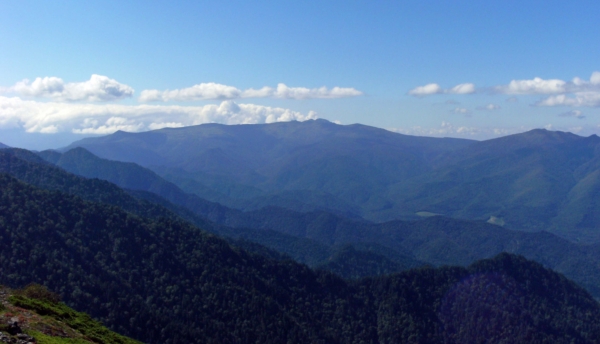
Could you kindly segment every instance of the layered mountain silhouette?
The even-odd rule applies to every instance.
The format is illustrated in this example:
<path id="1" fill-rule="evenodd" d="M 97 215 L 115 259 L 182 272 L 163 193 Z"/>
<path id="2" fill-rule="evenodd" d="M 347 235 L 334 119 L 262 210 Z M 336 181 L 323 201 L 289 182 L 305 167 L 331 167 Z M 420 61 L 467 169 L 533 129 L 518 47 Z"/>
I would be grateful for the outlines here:
<path id="1" fill-rule="evenodd" d="M 600 242 L 597 196 L 600 173 L 600 140 L 597 136 L 581 137 L 574 134 L 537 129 L 528 132 L 480 142 L 467 140 L 430 138 L 409 136 L 361 125 L 341 126 L 322 120 L 301 122 L 230 126 L 214 124 L 139 133 L 120 132 L 100 138 L 88 138 L 74 143 L 66 148 L 83 147 L 100 157 L 112 160 L 134 162 L 150 169 L 187 192 L 232 208 L 254 210 L 273 205 L 299 211 L 325 210 L 347 217 L 356 216 L 378 222 L 400 219 L 413 219 L 419 214 L 439 214 L 450 217 L 490 221 L 516 230 L 533 231 L 547 230 L 576 242 L 592 243 Z"/>
<path id="2" fill-rule="evenodd" d="M 245 212 L 200 199 L 195 195 L 185 193 L 174 185 L 161 179 L 158 175 L 136 164 L 111 161 L 99 158 L 82 148 L 76 148 L 63 154 L 50 151 L 38 153 L 44 158 L 69 171 L 91 178 L 105 179 L 125 188 L 155 192 L 159 195 L 130 191 L 126 196 L 160 204 L 208 231 L 243 241 L 237 245 L 243 245 L 248 242 L 258 243 L 301 262 L 335 272 L 347 278 L 356 278 L 400 271 L 425 264 L 440 265 L 467 265 L 479 259 L 492 257 L 502 252 L 516 253 L 539 262 L 564 274 L 589 290 L 593 295 L 600 296 L 600 246 L 573 243 L 548 232 L 526 232 L 509 230 L 483 221 L 470 221 L 435 216 L 418 220 L 378 223 L 346 218 L 325 211 L 299 212 L 277 207 L 271 207 Z M 29 160 L 40 159 L 30 153 Z M 43 175 L 59 174 L 47 171 Z M 13 169 L 19 164 L 12 162 Z M 113 197 L 110 202 L 114 203 L 117 198 Z M 23 155 L 27 152 L 14 151 Z M 83 186 L 78 189 L 92 189 Z"/>
<path id="3" fill-rule="evenodd" d="M 291 261 L 277 261 L 233 247 L 226 242 L 195 227 L 158 205 L 128 198 L 128 193 L 105 181 L 76 177 L 46 163 L 29 152 L 17 150 L 2 156 L 0 177 L 0 269 L 0 283 L 15 287 L 36 281 L 58 292 L 68 304 L 101 320 L 113 329 L 148 343 L 224 343 L 247 342 L 376 343 L 409 342 L 427 343 L 498 342 L 562 342 L 593 343 L 600 335 L 600 306 L 587 292 L 562 276 L 522 257 L 505 254 L 466 267 L 422 268 L 384 277 L 348 282 L 326 272 L 315 271 Z M 33 184 L 24 183 L 8 175 L 7 171 Z M 351 249 L 340 251 L 340 255 L 348 254 Z M 46 185 L 43 189 L 31 184 Z"/>
<path id="4" fill-rule="evenodd" d="M 0 149 L 5 148 L 10 148 L 10 147 L 2 143 L 0 143 Z"/>
<path id="5" fill-rule="evenodd" d="M 346 215 L 367 216 L 392 205 L 385 195 L 389 186 L 428 171 L 432 162 L 445 153 L 468 145 L 472 141 L 453 139 L 441 139 L 406 136 L 362 125 L 340 126 L 324 120 L 278 123 L 266 125 L 248 125 L 230 126 L 211 124 L 175 129 L 168 129 L 136 134 L 120 132 L 104 137 L 79 141 L 66 148 L 83 147 L 105 159 L 134 162 L 151 169 L 188 192 L 192 192 L 206 199 L 232 207 L 247 210 L 258 209 L 268 205 L 276 205 L 300 211 L 320 209 L 333 211 Z"/>

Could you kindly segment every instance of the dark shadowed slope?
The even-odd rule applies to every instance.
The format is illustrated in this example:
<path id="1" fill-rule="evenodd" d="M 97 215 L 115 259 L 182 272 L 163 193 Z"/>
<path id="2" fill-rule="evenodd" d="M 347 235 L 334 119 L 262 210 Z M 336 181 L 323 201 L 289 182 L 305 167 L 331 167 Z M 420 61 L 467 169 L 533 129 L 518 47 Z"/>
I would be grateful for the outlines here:
<path id="1" fill-rule="evenodd" d="M 596 246 L 586 246 L 574 244 L 547 232 L 525 233 L 509 230 L 480 221 L 476 222 L 437 217 L 412 222 L 398 221 L 377 224 L 345 218 L 326 212 L 316 212 L 300 213 L 276 207 L 270 207 L 245 213 L 202 200 L 196 196 L 185 194 L 174 186 L 157 190 L 175 190 L 164 195 L 175 203 L 188 199 L 187 203 L 178 203 L 201 217 L 208 217 L 224 226 L 196 219 L 193 215 L 178 212 L 203 228 L 222 235 L 259 243 L 313 266 L 319 266 L 341 273 L 346 277 L 366 276 L 403 270 L 426 262 L 435 265 L 466 265 L 478 259 L 491 257 L 501 252 L 518 253 L 563 273 L 579 283 L 595 295 L 600 296 L 600 280 L 599 257 L 595 254 Z M 150 180 L 143 185 L 149 186 L 167 184 L 153 173 L 137 165 L 100 159 L 80 148 L 63 154 L 51 153 L 63 167 L 81 172 L 88 171 L 90 177 L 122 176 L 114 180 L 127 188 L 135 184 L 126 184 L 138 175 L 140 180 Z M 168 202 L 144 193 L 137 195 L 150 201 L 168 206 Z M 356 249 L 348 249 L 346 245 L 351 245 Z M 42 157 L 51 154 L 44 151 Z M 44 176 L 53 174 L 45 171 Z"/>
<path id="2" fill-rule="evenodd" d="M 125 212 L 116 207 L 90 202 L 59 192 L 43 191 L 0 174 L 0 220 L 3 229 L 0 233 L 0 282 L 15 286 L 35 281 L 61 293 L 65 301 L 77 309 L 87 311 L 113 328 L 149 343 L 228 343 L 249 342 L 272 343 L 393 343 L 403 342 L 426 343 L 495 341 L 514 342 L 593 343 L 600 335 L 600 306 L 588 293 L 562 276 L 517 256 L 505 255 L 477 263 L 468 268 L 426 268 L 385 277 L 349 283 L 327 273 L 315 272 L 294 262 L 278 262 L 231 248 L 228 244 L 180 221 L 143 219 Z"/>
<path id="3" fill-rule="evenodd" d="M 322 264 L 335 254 L 338 248 L 320 243 L 312 239 L 288 235 L 282 232 L 263 228 L 247 228 L 242 220 L 232 221 L 239 225 L 235 228 L 224 226 L 228 219 L 243 219 L 245 215 L 237 210 L 230 210 L 220 205 L 199 199 L 194 195 L 187 195 L 180 191 L 168 195 L 175 195 L 177 200 L 186 200 L 188 196 L 194 211 L 178 206 L 155 194 L 144 191 L 123 190 L 107 181 L 83 178 L 69 173 L 48 163 L 32 152 L 20 149 L 11 149 L 0 152 L 0 172 L 5 172 L 23 181 L 48 190 L 56 190 L 75 195 L 87 200 L 100 202 L 120 207 L 134 214 L 155 219 L 159 218 L 184 219 L 207 231 L 229 238 L 234 244 L 272 257 L 286 255 L 283 259 L 292 259 L 314 266 Z M 103 171 L 111 175 L 129 172 L 140 173 L 141 178 L 145 173 L 150 177 L 154 176 L 157 180 L 147 185 L 168 184 L 153 173 L 133 164 L 115 162 L 99 159 L 80 148 L 72 153 L 83 153 L 84 162 L 74 159 L 65 159 L 60 161 L 64 162 L 66 167 L 82 166 L 81 170 L 96 171 Z M 396 253 L 391 254 L 371 246 L 364 249 L 372 255 L 381 256 L 376 260 L 384 265 L 380 268 L 372 269 L 356 267 L 364 273 L 361 277 L 374 275 L 382 271 L 388 273 L 401 271 L 424 264 L 406 256 Z M 46 152 L 39 154 L 53 161 L 58 161 L 61 153 Z M 207 216 L 223 220 L 221 225 L 206 219 Z M 93 162 L 100 162 L 96 169 L 84 167 Z M 67 158 L 81 157 L 79 154 L 65 154 Z M 278 255 L 261 246 L 261 244 L 282 254 Z M 394 265 L 385 264 L 386 259 L 393 259 Z M 127 181 L 136 179 L 127 177 L 118 180 Z M 112 164 L 115 168 L 115 174 L 108 167 Z M 80 161 L 76 164 L 66 163 Z"/>

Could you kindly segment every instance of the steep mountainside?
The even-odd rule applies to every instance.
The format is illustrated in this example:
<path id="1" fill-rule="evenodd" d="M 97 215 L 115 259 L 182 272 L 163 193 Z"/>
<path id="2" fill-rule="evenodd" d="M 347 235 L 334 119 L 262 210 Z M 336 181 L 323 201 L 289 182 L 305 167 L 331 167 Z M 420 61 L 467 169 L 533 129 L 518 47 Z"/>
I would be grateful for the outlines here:
<path id="1" fill-rule="evenodd" d="M 244 240 L 240 244 L 251 242 L 259 243 L 302 262 L 339 273 L 348 278 L 369 276 L 400 271 L 426 263 L 434 265 L 468 265 L 476 260 L 491 257 L 502 252 L 517 253 L 559 271 L 588 289 L 595 297 L 600 297 L 600 261 L 598 245 L 587 246 L 571 243 L 547 232 L 527 233 L 509 230 L 480 221 L 476 222 L 438 217 L 433 217 L 418 221 L 395 221 L 379 224 L 345 218 L 326 212 L 316 212 L 300 213 L 276 207 L 270 207 L 245 213 L 202 200 L 196 196 L 186 194 L 172 185 L 164 196 L 185 207 L 196 215 L 174 210 L 197 225 L 214 233 Z M 73 171 L 86 172 L 89 177 L 111 178 L 125 187 L 141 185 L 127 183 L 139 175 L 147 186 L 168 184 L 153 173 L 137 165 L 100 159 L 79 147 L 63 154 L 43 152 L 42 156 L 52 155 L 58 164 Z M 156 203 L 168 205 L 164 200 L 146 193 L 133 194 Z M 197 216 L 210 218 L 223 226 L 197 219 Z M 44 170 L 44 177 L 59 173 Z M 118 198 L 113 195 L 110 201 L 114 204 Z M 85 190 L 91 188 L 80 186 Z"/>
<path id="2" fill-rule="evenodd" d="M 349 283 L 328 273 L 316 272 L 293 262 L 279 262 L 234 249 L 222 240 L 207 234 L 183 222 L 165 218 L 154 220 L 137 217 L 116 207 L 87 201 L 56 191 L 43 191 L 0 173 L 0 269 L 0 283 L 15 286 L 37 281 L 59 292 L 67 303 L 100 319 L 112 328 L 146 342 L 157 343 L 225 343 L 248 342 L 273 343 L 382 343 L 403 342 L 410 343 L 514 342 L 593 343 L 600 335 L 600 306 L 588 293 L 563 277 L 523 258 L 506 254 L 465 268 L 426 268 L 389 276 Z"/>
<path id="3" fill-rule="evenodd" d="M 267 205 L 285 205 L 290 208 L 300 210 L 326 209 L 343 213 L 361 214 L 389 206 L 384 194 L 387 186 L 428 171 L 432 160 L 447 152 L 464 147 L 472 142 L 467 140 L 412 137 L 361 125 L 340 126 L 323 120 L 301 122 L 276 123 L 267 125 L 241 125 L 231 126 L 211 124 L 175 129 L 167 129 L 137 134 L 120 132 L 104 137 L 79 141 L 66 148 L 83 147 L 101 157 L 113 160 L 134 162 L 153 169 L 188 192 L 194 192 L 203 198 L 243 209 L 257 209 Z"/>
<path id="4" fill-rule="evenodd" d="M 105 137 L 85 139 L 74 143 L 69 147 L 84 147 L 101 157 L 114 160 L 131 161 L 150 168 L 185 191 L 228 206 L 244 210 L 254 210 L 273 205 L 299 211 L 326 210 L 346 217 L 357 216 L 379 222 L 397 219 L 415 219 L 417 213 L 434 213 L 456 218 L 482 220 L 493 219 L 511 229 L 530 231 L 547 230 L 576 242 L 591 243 L 600 242 L 600 206 L 597 195 L 600 190 L 600 138 L 594 135 L 587 138 L 568 133 L 546 131 L 541 129 L 482 142 L 407 136 L 360 125 L 341 126 L 324 121 L 301 122 L 234 126 L 210 125 L 136 133 L 119 132 Z"/>
<path id="5" fill-rule="evenodd" d="M 196 196 L 185 194 L 171 185 L 178 192 L 166 193 L 177 201 L 183 201 L 184 205 L 192 206 L 195 213 L 185 208 L 173 204 L 155 194 L 141 191 L 124 191 L 115 185 L 105 181 L 82 178 L 69 173 L 46 162 L 34 153 L 20 149 L 11 149 L 0 152 L 0 172 L 5 172 L 23 181 L 48 190 L 55 190 L 78 196 L 90 201 L 96 201 L 120 207 L 127 211 L 140 216 L 155 219 L 161 218 L 184 219 L 207 231 L 234 239 L 234 243 L 250 250 L 265 253 L 265 248 L 255 245 L 249 245 L 248 240 L 274 249 L 298 261 L 314 266 L 321 265 L 336 253 L 337 248 L 322 244 L 309 238 L 302 238 L 263 228 L 247 228 L 242 225 L 237 228 L 216 224 L 205 217 L 215 217 L 219 219 L 237 218 L 238 214 L 243 217 L 243 213 L 200 199 Z M 125 177 L 119 181 L 136 181 L 135 173 L 141 172 L 140 177 L 143 177 L 144 170 L 137 165 L 101 161 L 97 169 L 89 168 L 84 170 L 106 171 L 110 176 L 128 171 L 133 166 L 131 178 Z M 397 262 L 393 266 L 399 270 L 389 271 L 390 264 L 381 268 L 388 272 L 395 272 L 422 265 L 422 263 L 408 257 L 397 254 L 392 255 L 386 254 Z M 73 153 L 85 153 L 86 162 L 100 160 L 82 149 Z M 161 185 L 170 183 L 150 178 L 151 183 L 139 183 L 135 185 Z M 117 173 L 110 173 L 110 163 L 115 164 Z M 59 153 L 46 152 L 45 156 L 60 157 Z M 371 248 L 368 248 L 372 255 L 382 254 Z M 144 171 L 150 176 L 161 179 L 149 171 Z M 367 272 L 369 269 L 357 267 L 360 271 Z M 380 270 L 376 269 L 373 273 L 361 276 L 370 276 Z M 382 262 L 386 259 L 382 256 L 377 260 Z M 173 190 L 168 187 L 160 190 Z M 73 155 L 65 154 L 66 158 Z M 63 159 L 63 162 L 73 160 Z M 275 256 L 270 251 L 269 256 Z M 121 169 L 125 164 L 126 170 Z M 66 163 L 66 167 L 73 166 Z"/>
<path id="6" fill-rule="evenodd" d="M 404 199 L 403 205 L 409 205 L 413 208 L 455 217 L 488 219 L 492 216 L 502 219 L 507 227 L 532 231 L 549 230 L 575 241 L 596 242 L 600 239 L 596 219 L 592 217 L 597 211 L 593 197 L 599 190 L 596 185 L 600 158 L 600 138 L 594 135 L 586 138 L 567 133 L 535 130 L 526 133 L 475 143 L 451 156 L 447 156 L 438 162 L 440 166 L 430 173 L 413 179 L 409 183 L 399 184 L 391 188 L 390 195 Z"/>

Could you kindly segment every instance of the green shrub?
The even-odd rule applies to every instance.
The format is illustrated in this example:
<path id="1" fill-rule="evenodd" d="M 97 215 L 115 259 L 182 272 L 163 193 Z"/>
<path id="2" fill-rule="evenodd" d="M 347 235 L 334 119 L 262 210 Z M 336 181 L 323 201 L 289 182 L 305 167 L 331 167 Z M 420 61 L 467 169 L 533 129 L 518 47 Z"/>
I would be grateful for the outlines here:
<path id="1" fill-rule="evenodd" d="M 35 299 L 48 302 L 54 304 L 58 304 L 61 300 L 59 295 L 47 289 L 45 286 L 34 283 L 30 283 L 32 284 L 27 285 L 24 289 L 15 291 L 15 294 L 24 296 L 28 298 Z"/>

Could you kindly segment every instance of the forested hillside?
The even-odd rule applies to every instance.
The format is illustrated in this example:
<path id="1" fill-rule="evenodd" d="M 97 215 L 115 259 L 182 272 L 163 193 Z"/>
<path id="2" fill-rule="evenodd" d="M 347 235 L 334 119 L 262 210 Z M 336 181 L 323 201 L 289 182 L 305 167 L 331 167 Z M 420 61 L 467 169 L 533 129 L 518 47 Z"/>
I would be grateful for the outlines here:
<path id="1" fill-rule="evenodd" d="M 203 200 L 194 195 L 187 194 L 150 171 L 135 164 L 110 161 L 98 158 L 80 147 L 63 154 L 56 152 L 42 152 L 41 156 L 71 171 L 90 177 L 96 177 L 113 181 L 122 186 L 157 192 L 188 210 L 182 211 L 155 195 L 142 192 L 132 194 L 137 197 L 164 205 L 203 228 L 217 234 L 259 243 L 311 266 L 331 270 L 347 278 L 371 276 L 396 272 L 425 264 L 440 265 L 467 265 L 479 259 L 489 258 L 502 252 L 518 253 L 564 274 L 586 288 L 596 297 L 600 297 L 600 250 L 598 245 L 583 245 L 571 243 L 548 232 L 528 233 L 508 230 L 482 221 L 457 220 L 436 216 L 415 221 L 394 221 L 378 224 L 343 217 L 323 211 L 301 213 L 277 207 L 269 207 L 254 211 L 244 212 Z M 43 175 L 50 175 L 65 172 L 47 170 Z M 118 198 L 113 194 L 109 201 L 113 204 Z M 221 225 L 203 220 L 208 217 Z M 85 179 L 75 178 L 80 183 L 87 183 Z M 348 249 L 347 245 L 352 245 L 354 249 Z"/>
<path id="2" fill-rule="evenodd" d="M 435 213 L 450 217 L 474 220 L 492 220 L 510 229 L 528 231 L 550 231 L 569 240 L 588 244 L 600 242 L 597 196 L 600 191 L 600 139 L 596 136 L 582 137 L 569 133 L 548 131 L 539 129 L 482 142 L 409 136 L 360 125 L 343 126 L 321 120 L 301 122 L 229 126 L 212 124 L 139 133 L 118 132 L 104 137 L 85 139 L 74 143 L 67 148 L 83 147 L 103 158 L 136 163 L 149 168 L 187 192 L 194 193 L 202 198 L 247 211 L 276 206 L 298 211 L 325 211 L 348 217 L 356 216 L 379 222 L 401 219 L 412 220 L 419 214 Z"/>
<path id="3" fill-rule="evenodd" d="M 231 248 L 227 243 L 183 222 L 166 218 L 153 220 L 140 218 L 116 207 L 87 201 L 56 191 L 44 191 L 22 183 L 3 174 L 0 178 L 0 223 L 2 227 L 0 258 L 2 283 L 13 286 L 37 282 L 59 292 L 66 302 L 79 310 L 89 312 L 114 329 L 143 341 L 156 343 L 211 342 L 219 343 L 250 342 L 376 343 L 397 342 L 431 343 L 475 341 L 482 338 L 508 341 L 593 342 L 600 334 L 600 308 L 588 293 L 563 277 L 516 256 L 504 255 L 463 268 L 426 268 L 353 283 L 349 283 L 329 273 L 313 271 L 294 262 L 279 262 Z"/>
<path id="4" fill-rule="evenodd" d="M 315 266 L 327 267 L 326 262 L 336 254 L 338 248 L 325 245 L 311 239 L 292 236 L 281 232 L 262 228 L 248 228 L 243 226 L 235 228 L 213 223 L 205 218 L 205 214 L 221 214 L 215 217 L 224 219 L 235 218 L 235 214 L 243 215 L 240 211 L 234 210 L 200 199 L 196 196 L 185 194 L 175 187 L 176 192 L 169 194 L 183 197 L 175 197 L 175 201 L 190 199 L 195 210 L 203 210 L 199 215 L 187 209 L 173 204 L 155 194 L 139 191 L 125 191 L 111 183 L 95 179 L 81 178 L 45 162 L 32 152 L 20 149 L 10 149 L 0 153 L 0 171 L 8 173 L 20 180 L 48 190 L 56 190 L 78 196 L 90 201 L 96 201 L 120 207 L 125 210 L 142 217 L 157 218 L 165 217 L 175 219 L 182 218 L 207 231 L 231 238 L 235 244 L 250 250 L 265 253 L 265 248 L 255 245 L 249 245 L 248 240 L 268 247 L 299 261 Z M 365 274 L 360 277 L 375 275 L 375 271 L 396 272 L 424 264 L 396 253 L 392 256 L 395 260 L 395 265 L 388 264 L 372 271 L 366 268 L 358 268 Z M 135 180 L 135 174 L 127 173 L 128 180 Z M 376 259 L 383 262 L 385 257 L 381 256 Z M 94 171 L 94 164 L 88 169 Z M 134 172 L 141 169 L 138 165 Z M 156 184 L 161 184 L 159 177 Z M 104 161 L 106 165 L 110 166 L 109 162 Z M 104 171 L 112 171 L 105 167 Z M 91 154 L 84 152 L 86 157 Z M 103 171 L 102 167 L 95 170 Z"/>

